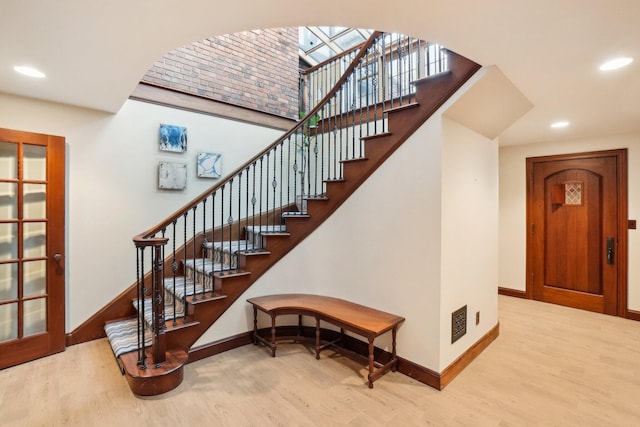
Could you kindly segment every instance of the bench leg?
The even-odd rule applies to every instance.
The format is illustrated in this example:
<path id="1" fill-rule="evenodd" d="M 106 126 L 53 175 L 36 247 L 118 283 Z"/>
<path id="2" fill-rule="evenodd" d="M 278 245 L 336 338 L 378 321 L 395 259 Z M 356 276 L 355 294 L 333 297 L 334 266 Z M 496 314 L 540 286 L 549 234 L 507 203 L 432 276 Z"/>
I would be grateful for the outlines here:
<path id="1" fill-rule="evenodd" d="M 374 340 L 371 338 L 369 338 L 369 363 L 368 386 L 370 389 L 373 388 L 373 382 L 374 362 Z"/>
<path id="2" fill-rule="evenodd" d="M 397 367 L 396 346 L 396 328 L 395 326 L 392 330 L 392 358 L 395 362 L 393 364 L 391 368 L 392 372 L 396 372 Z"/>
<path id="3" fill-rule="evenodd" d="M 273 313 L 271 316 L 272 321 L 271 334 L 271 343 L 272 357 L 275 357 L 276 353 L 276 317 Z"/>
<path id="4" fill-rule="evenodd" d="M 255 306 L 253 306 L 254 323 L 253 334 L 253 341 L 254 345 L 257 345 L 258 344 L 257 333 L 257 307 Z"/>
<path id="5" fill-rule="evenodd" d="M 320 320 L 317 316 L 316 319 L 316 359 L 319 360 L 320 358 Z"/>

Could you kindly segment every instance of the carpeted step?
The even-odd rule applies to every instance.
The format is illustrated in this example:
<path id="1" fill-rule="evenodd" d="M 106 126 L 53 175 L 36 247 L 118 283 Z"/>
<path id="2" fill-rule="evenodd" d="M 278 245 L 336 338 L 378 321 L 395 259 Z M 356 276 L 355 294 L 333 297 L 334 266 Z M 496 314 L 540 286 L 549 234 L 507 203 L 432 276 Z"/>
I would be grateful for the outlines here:
<path id="1" fill-rule="evenodd" d="M 211 291 L 213 288 L 213 280 L 212 273 L 222 271 L 231 268 L 220 263 L 216 263 L 209 259 L 196 258 L 198 259 L 188 259 L 183 261 L 183 263 L 187 280 L 196 281 L 196 291 L 204 289 L 206 291 Z M 189 295 L 193 294 L 193 287 L 191 286 L 190 294 L 184 294 Z M 189 287 L 187 285 L 187 291 L 189 291 Z"/>
<path id="2" fill-rule="evenodd" d="M 164 283 L 165 288 L 169 294 L 175 295 L 177 301 L 184 304 L 185 297 L 190 296 L 194 294 L 194 289 L 196 294 L 202 293 L 203 291 L 210 291 L 209 287 L 206 289 L 199 283 L 195 283 L 195 287 L 193 279 L 183 276 L 176 276 L 175 278 L 171 277 L 165 278 Z M 203 260 L 196 260 L 201 262 Z"/>
<path id="3" fill-rule="evenodd" d="M 184 316 L 184 305 L 178 302 L 176 298 L 175 311 L 173 301 L 167 302 L 165 297 L 165 302 L 164 313 L 165 321 L 173 320 Z M 152 304 L 152 298 L 145 298 L 144 303 L 144 319 L 148 325 L 152 325 L 152 311 L 153 313 Z M 133 300 L 133 305 L 139 313 L 139 300 Z"/>
<path id="4" fill-rule="evenodd" d="M 233 241 L 213 242 L 208 242 L 203 244 L 203 249 L 205 252 L 205 257 L 210 258 L 216 263 L 224 264 L 232 268 L 237 268 L 238 263 L 237 252 L 240 251 L 250 251 L 255 249 L 253 242 L 246 240 L 231 240 Z"/>
<path id="5" fill-rule="evenodd" d="M 137 329 L 138 325 L 137 320 L 138 319 L 134 318 L 111 322 L 105 324 L 104 329 L 115 356 L 117 359 L 120 355 L 137 350 L 138 346 Z M 147 328 L 145 328 L 145 344 L 149 346 L 152 344 L 152 332 Z"/>
<path id="6" fill-rule="evenodd" d="M 271 234 L 276 234 L 286 232 L 286 225 L 264 225 L 262 226 L 249 226 L 245 227 L 246 235 L 248 241 L 252 242 L 255 249 L 264 248 L 262 239 L 262 235 Z"/>

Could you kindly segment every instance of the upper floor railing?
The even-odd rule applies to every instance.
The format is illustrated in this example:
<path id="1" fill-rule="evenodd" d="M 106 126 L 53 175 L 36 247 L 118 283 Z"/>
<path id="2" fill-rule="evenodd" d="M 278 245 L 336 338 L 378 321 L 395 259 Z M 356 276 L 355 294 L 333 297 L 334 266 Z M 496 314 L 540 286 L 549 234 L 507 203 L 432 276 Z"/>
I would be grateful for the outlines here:
<path id="1" fill-rule="evenodd" d="M 410 82 L 448 69 L 446 50 L 403 35 L 375 32 L 370 39 L 341 56 L 307 71 L 304 78 L 304 102 L 300 121 L 270 146 L 180 209 L 156 225 L 133 238 L 137 250 L 138 320 L 138 363 L 144 368 L 147 362 L 147 350 L 150 346 L 153 363 L 158 364 L 164 362 L 165 348 L 164 332 L 168 321 L 175 325 L 188 320 L 188 310 L 181 308 L 179 298 L 196 301 L 216 297 L 214 275 L 224 275 L 239 272 L 238 251 L 260 251 L 261 240 L 247 234 L 248 229 L 264 232 L 280 231 L 284 215 L 305 214 L 305 199 L 324 197 L 326 181 L 342 178 L 341 162 L 365 156 L 361 138 L 386 131 L 385 109 L 411 102 L 414 91 Z M 184 279 L 187 265 L 209 265 L 211 272 L 194 278 L 193 282 Z M 172 301 L 165 303 L 165 281 L 172 287 Z"/>

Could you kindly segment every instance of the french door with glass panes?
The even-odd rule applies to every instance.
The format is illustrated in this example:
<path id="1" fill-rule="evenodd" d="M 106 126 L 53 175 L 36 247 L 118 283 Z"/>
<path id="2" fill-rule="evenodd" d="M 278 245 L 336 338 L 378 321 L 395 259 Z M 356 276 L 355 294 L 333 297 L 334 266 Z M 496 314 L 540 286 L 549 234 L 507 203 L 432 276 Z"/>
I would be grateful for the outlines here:
<path id="1" fill-rule="evenodd" d="M 65 264 L 64 260 L 65 238 L 64 226 L 65 184 L 65 140 L 61 137 L 31 133 L 0 128 L 0 369 L 39 358 L 65 350 Z"/>

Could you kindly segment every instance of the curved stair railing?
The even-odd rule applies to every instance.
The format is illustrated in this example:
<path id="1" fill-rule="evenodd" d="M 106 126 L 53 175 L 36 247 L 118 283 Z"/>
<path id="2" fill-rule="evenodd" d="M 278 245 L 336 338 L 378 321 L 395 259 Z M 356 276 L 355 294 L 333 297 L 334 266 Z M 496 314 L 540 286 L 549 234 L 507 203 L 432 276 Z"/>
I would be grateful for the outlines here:
<path id="1" fill-rule="evenodd" d="M 406 36 L 376 32 L 364 43 L 341 56 L 304 72 L 304 112 L 300 121 L 276 141 L 225 178 L 155 226 L 133 238 L 137 253 L 136 275 L 137 291 L 137 364 L 145 370 L 149 361 L 158 368 L 165 361 L 166 345 L 165 330 L 192 322 L 188 303 L 224 297 L 216 283 L 215 277 L 247 274 L 238 263 L 238 253 L 261 253 L 263 236 L 285 232 L 282 219 L 288 215 L 306 215 L 306 200 L 323 199 L 327 182 L 343 179 L 341 163 L 365 157 L 362 138 L 386 132 L 385 110 L 412 102 L 413 92 L 411 82 L 447 70 L 447 55 L 445 49 Z"/>

